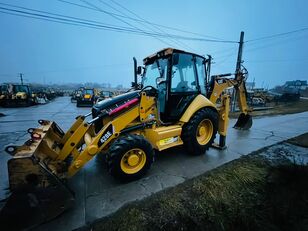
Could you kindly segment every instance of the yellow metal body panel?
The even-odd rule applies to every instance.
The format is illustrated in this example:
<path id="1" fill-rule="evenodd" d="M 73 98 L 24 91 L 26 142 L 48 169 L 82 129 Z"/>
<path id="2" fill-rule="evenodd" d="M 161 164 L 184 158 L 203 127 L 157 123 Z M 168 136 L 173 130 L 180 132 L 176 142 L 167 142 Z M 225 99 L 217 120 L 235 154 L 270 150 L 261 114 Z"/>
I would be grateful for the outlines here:
<path id="1" fill-rule="evenodd" d="M 90 125 L 85 122 L 83 123 L 81 123 L 74 133 L 73 133 L 65 143 L 59 154 L 58 158 L 56 159 L 60 160 L 64 160 L 72 151 L 76 146 L 80 143 L 81 139 L 88 130 L 90 127 Z"/>
<path id="2" fill-rule="evenodd" d="M 24 92 L 17 92 L 16 95 L 16 97 L 19 97 L 21 99 L 26 99 L 27 98 L 27 94 Z"/>
<path id="3" fill-rule="evenodd" d="M 155 97 L 153 97 L 147 96 L 145 92 L 143 92 L 142 95 L 140 104 L 139 108 L 140 116 L 140 121 L 143 122 L 144 122 L 150 119 L 150 120 L 152 119 L 148 117 L 152 114 L 156 117 L 155 113 L 156 113 L 155 107 L 156 109 L 156 104 Z"/>
<path id="4" fill-rule="evenodd" d="M 183 144 L 183 142 L 180 137 L 181 136 L 182 128 L 180 125 L 174 125 L 170 126 L 165 126 L 154 128 L 145 129 L 144 135 L 147 138 L 154 148 L 160 151 L 171 147 L 176 146 Z"/>
<path id="5" fill-rule="evenodd" d="M 190 119 L 195 113 L 196 112 L 201 109 L 206 107 L 210 107 L 215 109 L 216 110 L 215 104 L 208 99 L 204 96 L 200 94 L 195 98 L 186 110 L 184 114 L 182 116 L 179 121 L 182 122 L 187 123 Z"/>
<path id="6" fill-rule="evenodd" d="M 249 111 L 252 111 L 248 108 L 247 104 L 246 93 L 246 89 L 243 81 L 238 87 L 237 96 L 240 111 L 244 113 L 244 114 L 248 114 Z"/>
<path id="7" fill-rule="evenodd" d="M 76 120 L 72 126 L 70 128 L 65 134 L 61 140 L 61 144 L 64 145 L 67 140 L 68 140 L 71 135 L 75 133 L 76 129 L 82 124 L 85 118 L 83 117 L 85 116 L 78 116 L 76 119 Z"/>
<path id="8" fill-rule="evenodd" d="M 222 97 L 222 104 L 220 108 L 218 109 L 219 113 L 218 134 L 225 136 L 227 135 L 227 131 L 229 122 L 229 118 L 230 104 L 230 97 L 229 95 L 225 95 L 223 96 Z"/>

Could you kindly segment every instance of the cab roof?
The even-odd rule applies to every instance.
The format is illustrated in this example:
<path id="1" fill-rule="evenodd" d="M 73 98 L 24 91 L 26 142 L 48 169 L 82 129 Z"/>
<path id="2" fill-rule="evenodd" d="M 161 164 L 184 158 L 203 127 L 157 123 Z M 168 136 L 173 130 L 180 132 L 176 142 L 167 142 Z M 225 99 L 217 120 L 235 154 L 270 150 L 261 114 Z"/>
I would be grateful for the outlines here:
<path id="1" fill-rule="evenodd" d="M 145 65 L 149 63 L 151 63 L 156 59 L 163 57 L 166 57 L 172 55 L 174 53 L 180 53 L 189 54 L 203 58 L 204 58 L 203 56 L 193 53 L 182 50 L 171 48 L 165 48 L 143 59 L 143 64 Z"/>

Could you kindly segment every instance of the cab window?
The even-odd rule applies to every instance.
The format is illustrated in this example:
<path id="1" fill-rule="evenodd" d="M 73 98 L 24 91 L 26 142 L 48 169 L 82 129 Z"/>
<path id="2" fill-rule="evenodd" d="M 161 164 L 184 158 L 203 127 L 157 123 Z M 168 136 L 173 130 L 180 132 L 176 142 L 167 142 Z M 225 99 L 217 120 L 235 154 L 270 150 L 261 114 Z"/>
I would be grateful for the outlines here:
<path id="1" fill-rule="evenodd" d="M 200 89 L 202 94 L 205 95 L 206 95 L 205 78 L 206 78 L 205 73 L 206 73 L 205 70 L 204 59 L 200 58 L 201 57 L 196 57 L 196 67 L 199 83 Z"/>
<path id="2" fill-rule="evenodd" d="M 161 82 L 165 80 L 166 80 L 167 72 L 167 68 L 168 60 L 166 59 L 159 59 L 154 61 L 152 64 L 146 65 L 145 70 L 143 77 L 142 82 L 143 87 L 151 86 L 155 88 L 159 87 L 157 85 L 159 79 Z"/>
<path id="3" fill-rule="evenodd" d="M 173 62 L 171 76 L 171 93 L 190 92 L 195 92 L 198 90 L 197 87 L 195 72 L 194 65 L 194 61 L 192 55 L 188 54 L 174 54 L 173 57 Z"/>

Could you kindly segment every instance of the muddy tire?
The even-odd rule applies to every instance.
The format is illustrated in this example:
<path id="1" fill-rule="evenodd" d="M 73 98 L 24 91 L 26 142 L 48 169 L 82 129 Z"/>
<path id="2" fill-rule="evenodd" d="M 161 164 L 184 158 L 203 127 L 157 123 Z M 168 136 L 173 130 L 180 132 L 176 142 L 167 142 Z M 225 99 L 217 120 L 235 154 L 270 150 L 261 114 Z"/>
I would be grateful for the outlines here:
<path id="1" fill-rule="evenodd" d="M 123 182 L 127 182 L 135 180 L 140 178 L 145 175 L 150 168 L 154 160 L 154 152 L 152 147 L 150 143 L 146 139 L 141 136 L 137 135 L 130 135 L 118 138 L 111 146 L 106 156 L 107 165 L 110 174 L 117 179 Z"/>
<path id="2" fill-rule="evenodd" d="M 209 108 L 205 108 L 200 110 L 194 115 L 192 117 L 188 123 L 183 126 L 182 139 L 184 143 L 184 146 L 188 152 L 192 155 L 197 155 L 204 154 L 207 149 L 211 146 L 215 139 L 218 128 L 218 116 L 217 112 Z"/>

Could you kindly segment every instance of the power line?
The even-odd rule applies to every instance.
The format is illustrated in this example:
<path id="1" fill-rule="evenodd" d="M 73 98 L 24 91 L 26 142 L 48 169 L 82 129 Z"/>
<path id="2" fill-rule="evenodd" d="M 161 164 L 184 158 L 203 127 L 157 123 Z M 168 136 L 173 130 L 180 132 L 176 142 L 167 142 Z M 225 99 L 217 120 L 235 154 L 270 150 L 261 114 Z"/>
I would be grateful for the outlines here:
<path id="1" fill-rule="evenodd" d="M 90 6 L 91 6 L 104 13 L 109 15 L 118 20 L 136 29 L 141 32 L 145 33 L 145 31 L 127 22 L 119 17 L 109 13 L 110 12 L 103 11 L 98 7 L 92 3 L 87 2 L 89 1 L 83 0 L 79 0 L 89 5 Z M 153 37 L 163 43 L 167 45 L 168 46 L 169 46 L 171 45 L 160 38 L 157 38 L 159 37 L 153 35 L 152 37 Z M 103 3 L 105 2 L 101 1 L 99 1 Z"/>
<path id="2" fill-rule="evenodd" d="M 67 4 L 86 9 L 96 11 L 107 13 L 115 16 L 124 18 L 135 21 L 141 22 L 150 23 L 159 27 L 165 28 L 167 29 L 185 33 L 190 34 L 196 35 L 200 36 L 204 38 L 209 38 L 219 40 L 224 40 L 224 39 L 213 36 L 206 35 L 199 33 L 193 32 L 186 30 L 181 29 L 163 25 L 151 22 L 147 22 L 144 20 L 137 19 L 132 17 L 121 15 L 103 10 L 104 9 L 99 10 L 95 8 L 79 4 L 71 2 L 64 0 L 56 0 L 58 1 Z"/>
<path id="3" fill-rule="evenodd" d="M 101 0 L 99 0 L 99 2 L 106 5 L 112 9 L 118 12 L 122 15 L 127 16 L 126 14 L 120 11 L 109 4 Z M 150 28 L 146 25 L 141 22 L 137 22 L 139 23 L 146 26 L 148 28 L 153 32 L 155 33 L 158 31 L 155 31 Z M 167 45 L 171 45 L 172 47 L 172 45 L 164 41 L 160 40 L 161 41 Z M 172 41 L 171 39 L 168 40 Z"/>
<path id="4" fill-rule="evenodd" d="M 112 27 L 114 27 L 115 25 L 103 23 L 98 21 L 92 20 L 83 19 L 83 18 L 69 16 L 61 14 L 53 13 L 45 11 L 44 11 L 33 9 L 28 8 L 20 6 L 12 5 L 13 4 L 0 3 L 0 5 L 3 5 L 16 8 L 35 12 L 42 13 L 55 16 L 60 16 L 60 17 L 72 19 L 77 20 L 93 23 L 96 23 Z M 130 29 L 132 28 L 124 27 L 123 27 L 115 26 L 121 28 L 126 29 Z"/>
<path id="5" fill-rule="evenodd" d="M 26 15 L 24 15 L 16 13 L 9 12 L 3 11 L 0 10 L 0 13 L 6 14 L 8 15 L 19 16 L 32 19 L 44 20 L 45 21 L 54 22 L 63 24 L 72 25 L 79 26 L 79 24 L 70 23 L 62 22 L 54 20 L 48 19 L 44 19 L 37 17 Z"/>
<path id="6" fill-rule="evenodd" d="M 91 20 L 84 21 L 83 19 L 77 20 L 69 18 L 63 18 L 66 16 L 57 17 L 59 16 L 54 16 L 48 15 L 40 13 L 36 13 L 13 9 L 2 7 L 0 7 L 1 13 L 11 14 L 12 15 L 25 17 L 36 19 L 72 25 L 86 27 L 94 29 L 99 29 L 119 32 L 126 33 L 130 33 L 147 36 L 151 36 L 151 37 L 155 36 L 163 38 L 175 38 L 184 40 L 201 41 L 205 42 L 228 43 L 237 43 L 236 41 L 220 40 L 205 39 L 201 38 L 187 37 L 178 35 L 174 35 L 170 34 L 166 35 L 159 33 L 153 33 L 137 29 L 106 25 L 106 24 L 88 22 Z M 32 8 L 28 10 L 33 10 Z M 10 12 L 3 12 L 8 11 Z"/>
<path id="7" fill-rule="evenodd" d="M 61 23 L 71 25 L 86 27 L 97 29 L 102 29 L 120 32 L 129 32 L 136 33 L 138 34 L 138 31 L 127 28 L 127 29 L 122 27 L 112 26 L 108 26 L 101 24 L 97 24 L 89 23 L 77 20 L 73 20 L 57 17 L 50 16 L 41 14 L 32 13 L 19 10 L 10 9 L 2 7 L 0 7 L 0 12 L 3 13 L 16 16 L 20 16 L 29 18 L 38 19 L 46 21 Z M 144 35 L 148 35 L 149 33 L 144 32 L 146 33 L 139 33 L 140 34 Z M 6 10 L 10 12 L 2 11 Z"/>
<path id="8" fill-rule="evenodd" d="M 308 58 L 297 59 L 291 58 L 293 59 L 280 59 L 264 60 L 249 60 L 244 62 L 249 63 L 265 63 L 269 62 L 271 63 L 290 62 L 303 62 L 308 60 Z"/>
<path id="9" fill-rule="evenodd" d="M 246 52 L 249 52 L 262 49 L 270 47 L 271 48 L 275 46 L 276 46 L 287 43 L 292 42 L 293 42 L 300 39 L 304 39 L 304 37 L 299 37 L 295 38 L 286 38 L 282 41 L 276 42 L 272 41 L 268 44 L 263 45 L 255 47 L 250 47 L 250 49 L 247 49 Z M 252 45 L 257 45 L 255 44 L 254 44 Z"/>
<path id="10" fill-rule="evenodd" d="M 237 49 L 238 48 L 233 48 L 233 50 L 226 55 L 222 57 L 218 58 L 223 60 L 217 62 L 216 63 L 214 58 L 214 63 L 219 66 L 220 66 L 224 63 L 231 57 L 236 55 L 235 52 Z"/>
<path id="11" fill-rule="evenodd" d="M 245 41 L 247 42 L 245 43 L 250 42 L 262 40 L 274 38 L 283 36 L 292 34 L 297 33 L 308 30 L 308 27 L 304 27 L 306 28 L 303 28 L 291 31 L 275 34 L 271 35 L 258 38 Z"/>
<path id="12" fill-rule="evenodd" d="M 60 69 L 50 70 L 29 71 L 27 71 L 22 73 L 27 74 L 29 75 L 32 74 L 38 74 L 62 72 L 70 72 L 93 69 L 100 69 L 112 68 L 116 66 L 118 70 L 120 69 L 119 67 L 126 67 L 131 66 L 131 63 L 124 63 L 120 64 L 108 64 L 96 66 L 81 67 L 69 68 Z M 1 74 L 0 72 L 0 77 L 10 77 L 15 76 L 15 74 L 3 73 Z M 121 68 L 122 69 L 124 69 L 125 68 Z"/>
<path id="13" fill-rule="evenodd" d="M 131 10 L 130 10 L 124 6 L 117 2 L 113 0 L 110 0 L 111 2 L 125 10 L 135 16 L 139 19 L 143 21 L 144 22 L 138 22 L 140 23 L 148 28 L 153 32 L 157 32 L 157 31 L 157 30 L 161 32 L 165 34 L 165 35 L 169 35 L 166 32 L 159 27 L 148 21 L 141 17 L 137 14 Z M 168 39 L 172 42 L 176 42 L 175 43 L 181 46 L 183 46 L 189 49 L 190 50 L 192 50 L 197 51 L 195 50 L 183 42 L 180 41 L 176 39 Z M 119 11 L 113 7 L 111 8 L 114 9 L 119 12 L 122 12 L 120 11 Z M 152 27 L 158 30 L 151 29 L 151 27 Z M 107 5 L 111 7 L 109 4 Z M 126 14 L 123 15 L 127 16 Z M 100 0 L 99 0 L 99 1 L 103 2 Z M 146 23 L 148 24 L 145 24 Z"/>
<path id="14" fill-rule="evenodd" d="M 64 18 L 52 16 L 41 14 L 28 12 L 19 10 L 11 9 L 3 7 L 0 7 L 1 13 L 7 13 L 13 15 L 24 16 L 37 19 L 42 19 L 48 21 L 56 22 L 61 23 L 72 25 L 76 25 L 81 26 L 98 29 L 100 28 L 104 29 L 109 30 L 128 32 L 137 32 L 130 29 L 127 29 L 114 26 L 108 26 L 101 24 L 97 24 L 85 22 L 81 20 L 66 19 Z M 4 12 L 3 10 L 10 11 L 8 12 Z M 13 12 L 15 13 L 10 13 Z"/>

